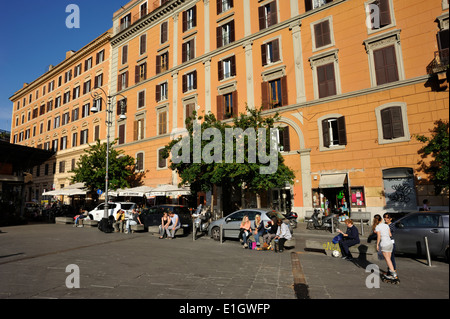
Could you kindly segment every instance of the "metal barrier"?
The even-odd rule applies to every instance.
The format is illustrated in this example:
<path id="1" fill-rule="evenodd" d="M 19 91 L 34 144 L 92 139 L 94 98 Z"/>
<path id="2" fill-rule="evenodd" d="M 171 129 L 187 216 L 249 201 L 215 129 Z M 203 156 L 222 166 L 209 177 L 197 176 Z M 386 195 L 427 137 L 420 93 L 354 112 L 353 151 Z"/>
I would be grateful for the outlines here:
<path id="1" fill-rule="evenodd" d="M 369 222 L 370 222 L 371 214 L 370 212 L 351 212 L 351 219 L 354 220 L 360 220 L 361 230 L 361 235 L 364 235 L 364 232 L 363 221 L 366 220 Z"/>

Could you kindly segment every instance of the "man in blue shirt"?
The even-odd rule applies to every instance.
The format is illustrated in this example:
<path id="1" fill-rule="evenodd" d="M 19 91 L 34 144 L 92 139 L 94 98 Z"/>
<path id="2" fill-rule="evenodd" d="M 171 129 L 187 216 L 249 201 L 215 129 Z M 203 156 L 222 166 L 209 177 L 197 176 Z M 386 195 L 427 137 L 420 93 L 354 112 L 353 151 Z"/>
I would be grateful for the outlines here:
<path id="1" fill-rule="evenodd" d="M 343 233 L 342 231 L 338 229 L 339 233 L 343 234 L 343 238 L 342 239 L 339 243 L 341 250 L 343 260 L 344 259 L 352 260 L 353 258 L 349 250 L 349 247 L 356 245 L 360 243 L 359 232 L 359 231 L 356 226 L 353 225 L 353 221 L 350 219 L 346 219 L 345 222 L 347 225 L 347 229 L 346 233 Z"/>

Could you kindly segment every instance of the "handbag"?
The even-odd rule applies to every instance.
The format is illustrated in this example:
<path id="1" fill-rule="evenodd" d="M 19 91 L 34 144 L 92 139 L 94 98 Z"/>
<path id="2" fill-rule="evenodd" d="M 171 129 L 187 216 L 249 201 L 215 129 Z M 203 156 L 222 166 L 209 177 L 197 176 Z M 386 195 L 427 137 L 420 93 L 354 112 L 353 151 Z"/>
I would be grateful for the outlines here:
<path id="1" fill-rule="evenodd" d="M 342 240 L 343 236 L 344 235 L 340 234 L 336 236 L 335 236 L 332 241 L 334 243 L 332 244 L 336 244 L 338 243 Z"/>

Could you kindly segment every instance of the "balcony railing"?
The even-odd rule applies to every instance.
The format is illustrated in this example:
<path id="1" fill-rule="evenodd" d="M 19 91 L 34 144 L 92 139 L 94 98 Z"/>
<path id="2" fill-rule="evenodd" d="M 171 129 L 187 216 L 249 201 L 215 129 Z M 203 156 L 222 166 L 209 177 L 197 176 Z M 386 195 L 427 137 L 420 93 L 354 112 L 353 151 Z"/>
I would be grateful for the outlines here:
<path id="1" fill-rule="evenodd" d="M 440 73 L 441 72 L 445 72 L 449 67 L 449 48 L 441 50 L 435 52 L 434 54 L 434 58 L 427 67 L 427 74 L 431 75 L 432 74 Z"/>
<path id="2" fill-rule="evenodd" d="M 140 11 L 129 19 L 120 24 L 120 26 L 116 28 L 116 34 L 117 34 L 128 28 L 147 16 L 149 14 L 154 11 L 160 7 L 164 6 L 167 3 L 171 1 L 169 0 L 156 0 L 151 4 L 149 4 L 149 8 L 145 8 L 145 9 Z"/>

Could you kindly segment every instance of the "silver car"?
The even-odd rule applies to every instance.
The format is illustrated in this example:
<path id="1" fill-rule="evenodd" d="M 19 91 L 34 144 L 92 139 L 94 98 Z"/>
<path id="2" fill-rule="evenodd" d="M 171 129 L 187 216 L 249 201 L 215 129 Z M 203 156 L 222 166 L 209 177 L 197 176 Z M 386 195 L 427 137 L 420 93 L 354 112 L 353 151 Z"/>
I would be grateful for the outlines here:
<path id="1" fill-rule="evenodd" d="M 425 239 L 423 238 L 427 237 L 430 254 L 432 256 L 449 258 L 449 212 L 417 212 L 415 213 L 411 213 L 400 219 L 394 223 L 395 252 L 422 255 L 426 255 Z"/>
<path id="2" fill-rule="evenodd" d="M 277 212 L 272 209 L 264 209 L 250 208 L 236 211 L 225 217 L 215 221 L 211 223 L 208 229 L 208 235 L 216 240 L 220 240 L 220 226 L 223 225 L 223 237 L 232 238 L 239 238 L 240 229 L 240 225 L 244 216 L 247 215 L 252 223 L 252 228 L 254 228 L 255 217 L 257 214 L 261 215 L 261 219 L 266 226 L 273 216 L 275 216 L 279 219 L 284 220 L 285 218 L 283 215 Z"/>

